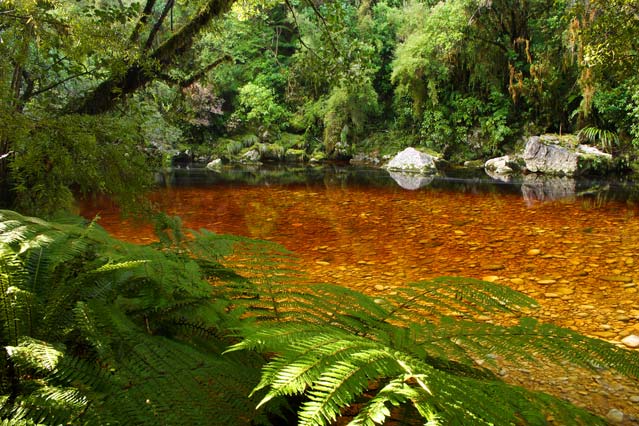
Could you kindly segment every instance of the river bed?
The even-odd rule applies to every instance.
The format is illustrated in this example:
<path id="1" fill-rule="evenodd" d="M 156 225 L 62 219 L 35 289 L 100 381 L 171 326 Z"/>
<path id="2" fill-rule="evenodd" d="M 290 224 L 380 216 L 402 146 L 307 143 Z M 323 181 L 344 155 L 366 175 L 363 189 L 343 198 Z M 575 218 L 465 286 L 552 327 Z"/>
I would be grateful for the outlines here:
<path id="1" fill-rule="evenodd" d="M 631 196 L 610 190 L 610 185 L 570 183 L 567 191 L 540 190 L 531 195 L 520 182 L 507 182 L 475 177 L 452 177 L 432 179 L 420 188 L 406 189 L 382 171 L 344 168 L 325 171 L 305 169 L 294 178 L 286 174 L 265 174 L 259 171 L 235 171 L 225 177 L 215 172 L 188 170 L 161 179 L 169 185 L 155 192 L 151 198 L 169 214 L 181 216 L 186 228 L 205 228 L 218 233 L 231 233 L 278 242 L 298 255 L 310 280 L 339 284 L 365 292 L 382 295 L 403 283 L 445 275 L 473 277 L 504 284 L 537 299 L 541 306 L 539 318 L 617 343 L 630 334 L 639 335 L 639 210 Z M 154 239 L 150 225 L 121 218 L 117 206 L 103 199 L 83 202 L 82 213 L 85 217 L 100 216 L 99 223 L 118 238 L 145 244 Z M 608 408 L 619 406 L 610 395 L 602 398 L 595 386 L 580 389 L 583 404 L 598 404 L 600 414 L 605 415 Z M 639 404 L 625 403 L 623 408 L 629 416 L 639 417 Z M 625 386 L 622 398 L 639 395 L 636 383 Z M 591 391 L 594 400 L 587 399 Z"/>

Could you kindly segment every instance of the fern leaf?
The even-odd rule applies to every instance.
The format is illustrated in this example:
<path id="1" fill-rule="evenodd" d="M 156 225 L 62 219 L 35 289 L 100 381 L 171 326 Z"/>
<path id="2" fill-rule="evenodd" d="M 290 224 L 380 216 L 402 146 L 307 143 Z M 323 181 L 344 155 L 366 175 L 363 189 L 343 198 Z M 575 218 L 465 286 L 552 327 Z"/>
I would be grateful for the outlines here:
<path id="1" fill-rule="evenodd" d="M 48 373 L 54 371 L 58 364 L 59 359 L 63 356 L 64 348 L 54 346 L 48 343 L 25 337 L 21 341 L 19 346 L 8 346 L 5 348 L 10 358 L 17 364 L 24 367 L 29 367 L 38 371 Z"/>

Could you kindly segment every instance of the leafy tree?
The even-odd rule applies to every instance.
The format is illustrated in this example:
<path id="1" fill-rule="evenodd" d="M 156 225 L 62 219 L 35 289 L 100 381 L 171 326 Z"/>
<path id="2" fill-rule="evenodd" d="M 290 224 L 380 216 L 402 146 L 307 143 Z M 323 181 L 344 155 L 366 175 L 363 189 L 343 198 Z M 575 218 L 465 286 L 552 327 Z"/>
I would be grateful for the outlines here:
<path id="1" fill-rule="evenodd" d="M 241 117 L 248 123 L 253 125 L 254 127 L 263 126 L 267 128 L 275 126 L 278 127 L 286 122 L 287 112 L 282 106 L 277 103 L 274 92 L 263 86 L 252 83 L 248 83 L 241 87 L 239 93 L 239 103 L 241 107 Z"/>
<path id="2" fill-rule="evenodd" d="M 202 30 L 215 18 L 228 10 L 233 1 L 160 2 L 148 0 L 142 5 L 132 1 L 76 1 L 3 1 L 0 7 L 0 30 L 3 38 L 0 44 L 0 122 L 13 124 L 0 128 L 0 182 L 4 204 L 15 204 L 41 214 L 68 207 L 70 190 L 77 185 L 87 190 L 120 193 L 123 188 L 128 192 L 137 192 L 143 188 L 134 184 L 142 179 L 134 178 L 128 187 L 120 183 L 124 180 L 107 173 L 98 173 L 109 169 L 96 162 L 109 157 L 117 157 L 118 169 L 126 177 L 144 175 L 145 170 L 140 171 L 143 144 L 136 129 L 144 119 L 133 114 L 114 110 L 123 106 L 121 100 L 156 80 L 164 80 L 176 85 L 190 86 L 203 73 L 219 63 L 220 57 L 208 64 L 188 72 L 175 72 Z M 86 115 L 106 114 L 104 120 L 83 118 L 75 114 Z M 42 168 L 55 177 L 51 183 L 43 179 Z M 32 203 L 35 199 L 47 202 L 38 208 Z M 120 120 L 124 120 L 121 129 L 113 125 Z M 82 179 L 83 173 L 92 177 L 88 180 Z"/>
<path id="3" fill-rule="evenodd" d="M 633 2 L 621 0 L 610 2 L 595 1 L 587 3 L 578 2 L 574 8 L 574 17 L 570 26 L 570 42 L 581 71 L 579 82 L 583 99 L 579 109 L 580 127 L 584 127 L 582 134 L 594 136 L 593 140 L 601 139 L 601 135 L 611 135 L 605 139 L 613 141 L 615 151 L 626 149 L 622 143 L 631 141 L 635 148 L 639 142 L 636 130 L 636 122 L 637 96 L 639 84 L 635 72 L 639 64 L 637 57 L 637 41 L 635 35 L 639 28 L 639 21 L 636 16 L 637 8 Z"/>

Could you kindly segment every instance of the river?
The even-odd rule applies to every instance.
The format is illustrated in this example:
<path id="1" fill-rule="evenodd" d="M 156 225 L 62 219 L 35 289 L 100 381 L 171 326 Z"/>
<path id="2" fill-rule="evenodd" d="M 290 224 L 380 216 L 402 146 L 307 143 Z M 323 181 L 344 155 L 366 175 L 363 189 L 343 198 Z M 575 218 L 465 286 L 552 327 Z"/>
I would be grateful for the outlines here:
<path id="1" fill-rule="evenodd" d="M 205 228 L 218 233 L 230 233 L 278 242 L 299 255 L 307 272 L 313 280 L 343 285 L 367 292 L 384 292 L 401 283 L 445 275 L 474 277 L 505 284 L 536 298 L 542 306 L 542 314 L 555 322 L 605 339 L 618 340 L 629 334 L 639 334 L 637 288 L 639 281 L 639 221 L 637 206 L 626 193 L 602 184 L 559 183 L 548 187 L 499 182 L 488 177 L 438 177 L 415 191 L 403 188 L 383 171 L 332 166 L 321 169 L 304 168 L 295 170 L 232 170 L 223 175 L 199 169 L 182 169 L 162 178 L 170 184 L 152 194 L 152 199 L 169 214 L 181 216 L 186 228 Z M 99 223 L 117 237 L 137 243 L 154 241 L 151 225 L 121 218 L 118 207 L 105 199 L 83 202 L 82 214 L 89 218 L 100 215 Z"/>
<path id="2" fill-rule="evenodd" d="M 621 182 L 594 182 L 557 179 L 544 180 L 533 177 L 506 182 L 475 173 L 424 178 L 390 175 L 382 170 L 329 166 L 321 168 L 273 168 L 230 170 L 219 173 L 196 168 L 177 170 L 157 177 L 162 186 L 150 198 L 169 214 L 181 216 L 185 227 L 246 236 L 274 241 L 295 252 L 311 281 L 334 283 L 382 296 L 400 284 L 445 275 L 473 277 L 507 285 L 536 299 L 540 305 L 539 318 L 617 343 L 630 334 L 639 335 L 639 268 L 639 220 L 634 185 Z M 604 373 L 539 371 L 531 375 L 529 366 L 508 373 L 511 382 L 565 397 L 604 416 L 612 408 L 622 408 L 625 413 L 639 419 L 639 407 L 627 401 L 639 393 L 637 382 L 620 382 Z M 80 210 L 86 218 L 100 217 L 99 223 L 118 238 L 144 244 L 155 240 L 150 223 L 121 217 L 118 207 L 107 199 L 84 200 Z"/>

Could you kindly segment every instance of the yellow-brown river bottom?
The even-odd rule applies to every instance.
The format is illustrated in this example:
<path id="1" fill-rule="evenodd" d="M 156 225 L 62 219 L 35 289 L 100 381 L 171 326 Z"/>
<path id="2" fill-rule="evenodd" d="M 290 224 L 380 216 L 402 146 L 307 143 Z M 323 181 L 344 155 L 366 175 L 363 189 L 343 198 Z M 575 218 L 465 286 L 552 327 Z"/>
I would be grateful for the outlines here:
<path id="1" fill-rule="evenodd" d="M 639 209 L 631 203 L 597 203 L 592 200 L 580 199 L 530 203 L 518 195 L 452 192 L 441 190 L 406 191 L 399 188 L 346 188 L 338 186 L 271 186 L 219 185 L 212 187 L 182 187 L 163 189 L 152 197 L 167 213 L 180 216 L 186 228 L 205 228 L 218 233 L 230 233 L 275 241 L 298 254 L 307 273 L 313 281 L 329 282 L 380 295 L 403 283 L 444 275 L 474 277 L 507 285 L 536 299 L 541 305 L 540 318 L 615 343 L 631 334 L 639 335 Z M 581 373 L 566 371 L 554 373 L 540 371 L 544 380 L 534 379 L 535 373 L 528 367 L 512 372 L 512 380 L 568 398 L 605 416 L 610 408 L 620 408 L 625 414 L 625 424 L 639 424 L 639 402 L 633 402 L 639 394 L 638 381 L 618 381 L 616 377 L 592 373 L 584 379 Z M 83 203 L 82 214 L 89 218 L 100 215 L 99 223 L 118 238 L 138 243 L 148 243 L 154 239 L 150 225 L 122 219 L 116 206 L 103 200 Z"/>

